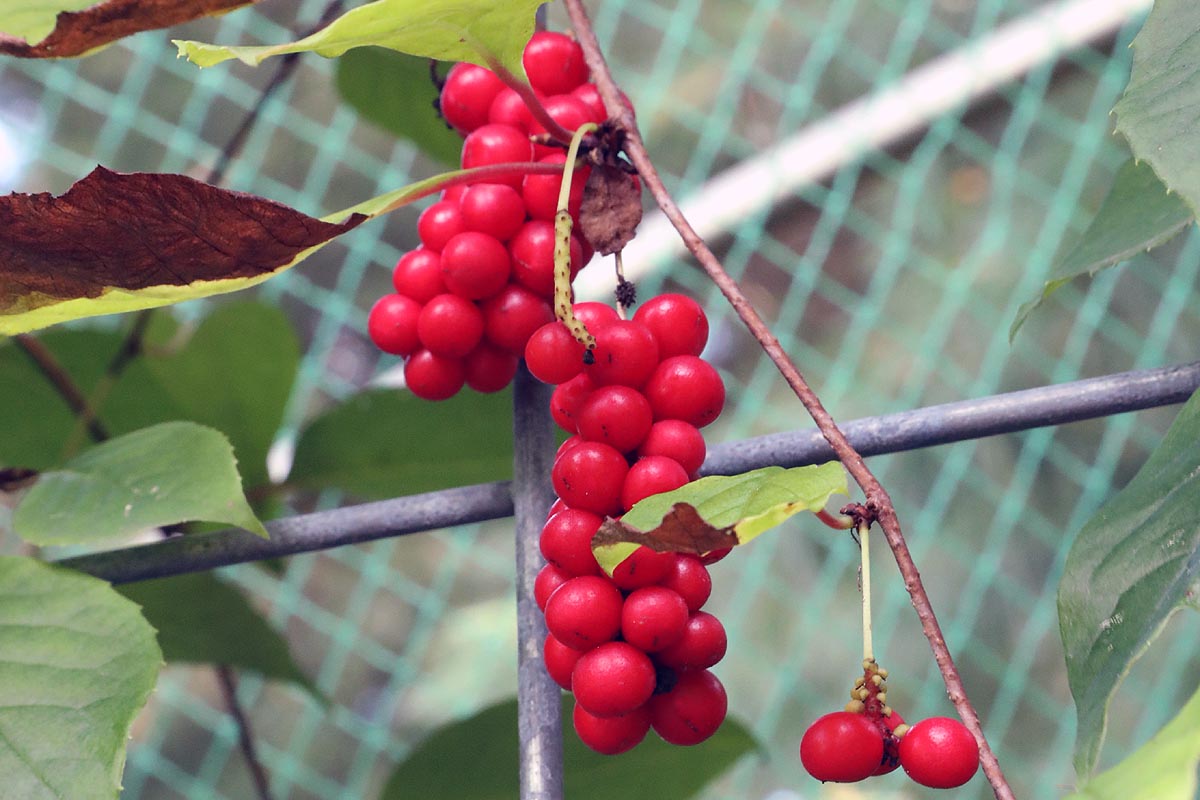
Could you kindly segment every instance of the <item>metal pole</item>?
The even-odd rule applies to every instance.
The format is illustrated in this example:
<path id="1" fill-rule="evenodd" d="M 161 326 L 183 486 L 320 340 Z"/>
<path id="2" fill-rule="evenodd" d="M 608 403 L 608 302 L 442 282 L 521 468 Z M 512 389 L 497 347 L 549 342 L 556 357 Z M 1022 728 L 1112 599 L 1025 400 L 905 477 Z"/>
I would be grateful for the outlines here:
<path id="1" fill-rule="evenodd" d="M 547 632 L 543 616 L 534 599 L 534 581 L 544 562 L 539 549 L 540 532 L 553 499 L 550 476 L 555 449 L 553 426 L 549 411 L 551 388 L 533 378 L 522 364 L 514 381 L 514 465 L 513 500 L 515 519 L 518 646 L 518 714 L 520 789 L 520 800 L 560 800 L 563 796 L 563 757 L 561 719 L 561 690 L 544 669 L 541 652 Z"/>

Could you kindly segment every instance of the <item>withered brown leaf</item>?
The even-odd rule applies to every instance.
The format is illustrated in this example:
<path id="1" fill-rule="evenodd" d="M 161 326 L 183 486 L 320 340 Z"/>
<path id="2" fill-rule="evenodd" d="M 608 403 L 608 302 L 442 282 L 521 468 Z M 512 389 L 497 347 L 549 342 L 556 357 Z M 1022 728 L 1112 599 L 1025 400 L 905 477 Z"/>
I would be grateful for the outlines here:
<path id="1" fill-rule="evenodd" d="M 592 539 L 593 548 L 625 542 L 646 546 L 658 552 L 678 552 L 700 554 L 737 545 L 739 541 L 733 527 L 718 528 L 705 521 L 693 506 L 687 503 L 675 503 L 657 528 L 647 531 L 642 531 L 615 519 L 606 519 Z"/>
<path id="2" fill-rule="evenodd" d="M 580 212 L 580 228 L 582 233 L 595 250 L 603 255 L 609 255 L 623 249 L 634 236 L 643 214 L 639 185 L 635 178 L 620 168 L 605 164 L 593 167 L 586 184 Z"/>

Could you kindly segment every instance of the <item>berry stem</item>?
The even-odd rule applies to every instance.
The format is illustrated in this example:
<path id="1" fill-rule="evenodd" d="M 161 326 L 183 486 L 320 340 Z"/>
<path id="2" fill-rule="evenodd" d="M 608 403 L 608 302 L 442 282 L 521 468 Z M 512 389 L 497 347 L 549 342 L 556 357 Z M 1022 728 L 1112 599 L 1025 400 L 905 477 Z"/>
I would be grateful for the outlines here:
<path id="1" fill-rule="evenodd" d="M 566 129 L 554 119 L 545 108 L 529 83 L 516 76 L 495 58 L 487 54 L 488 66 L 501 80 L 504 84 L 518 93 L 534 117 L 554 140 L 564 145 L 568 145 L 572 140 L 572 133 Z"/>
<path id="2" fill-rule="evenodd" d="M 835 516 L 824 509 L 820 509 L 814 513 L 817 518 L 827 526 L 836 530 L 848 530 L 856 526 L 853 517 L 843 515 L 839 515 Z"/>
<path id="3" fill-rule="evenodd" d="M 874 662 L 872 633 L 871 590 L 871 580 L 869 546 L 869 523 L 864 521 L 860 523 L 857 530 L 861 556 L 861 585 L 863 632 L 863 656 L 864 662 Z"/>
<path id="4" fill-rule="evenodd" d="M 575 316 L 572 307 L 570 263 L 571 259 L 571 237 L 573 221 L 569 211 L 570 192 L 579 148 L 583 137 L 598 128 L 594 123 L 588 123 L 579 127 L 571 138 L 565 162 L 562 168 L 562 177 L 555 218 L 554 257 L 554 308 L 556 317 L 565 324 L 571 333 L 586 349 L 585 364 L 596 346 L 596 341 L 583 322 Z"/>
<path id="5" fill-rule="evenodd" d="M 970 701 L 904 537 L 891 498 L 838 426 L 739 287 L 681 212 L 650 159 L 631 109 L 626 105 L 610 71 L 581 0 L 564 0 L 572 25 L 612 122 L 624 133 L 624 151 L 665 216 L 672 222 L 683 242 L 718 287 L 797 396 L 837 456 L 865 494 L 868 507 L 873 508 L 896 561 L 951 700 L 962 719 L 980 745 L 982 767 L 998 800 L 1016 799 L 985 736 L 977 712 Z"/>
<path id="6" fill-rule="evenodd" d="M 532 174 L 559 174 L 561 167 L 556 164 L 529 162 L 510 162 L 445 172 L 395 190 L 392 202 L 381 211 L 371 212 L 371 216 L 378 216 L 390 212 L 449 187 L 462 184 L 484 183 L 513 176 Z M 339 212 L 337 216 L 344 217 L 376 201 L 373 199 L 363 204 Z"/>

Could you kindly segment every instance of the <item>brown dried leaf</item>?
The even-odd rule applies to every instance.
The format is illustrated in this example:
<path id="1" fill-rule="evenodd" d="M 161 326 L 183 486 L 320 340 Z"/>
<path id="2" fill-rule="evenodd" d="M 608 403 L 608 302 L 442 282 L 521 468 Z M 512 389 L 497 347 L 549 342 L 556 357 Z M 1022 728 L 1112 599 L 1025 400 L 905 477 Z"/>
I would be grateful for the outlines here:
<path id="1" fill-rule="evenodd" d="M 80 56 L 119 39 L 142 31 L 169 27 L 201 17 L 223 13 L 253 3 L 258 0 L 106 0 L 81 11 L 63 11 L 57 14 L 55 26 L 49 35 L 37 42 L 30 42 L 19 36 L 0 32 L 0 53 L 26 58 L 59 58 Z"/>
<path id="2" fill-rule="evenodd" d="M 657 528 L 649 531 L 642 531 L 615 519 L 606 519 L 592 539 L 593 548 L 625 543 L 643 545 L 659 552 L 678 552 L 700 554 L 737 545 L 739 541 L 733 526 L 722 528 L 715 527 L 703 519 L 692 505 L 685 503 L 675 503 Z"/>
<path id="3" fill-rule="evenodd" d="M 639 185 L 635 178 L 619 168 L 611 165 L 601 165 L 593 167 L 586 184 L 580 214 L 580 230 L 595 250 L 603 255 L 609 255 L 623 249 L 633 238 L 643 213 Z"/>
<path id="4" fill-rule="evenodd" d="M 147 173 L 120 174 L 99 167 L 62 195 L 14 193 L 0 198 L 0 333 L 16 333 L 71 318 L 123 311 L 244 288 L 294 263 L 306 251 L 356 226 L 368 217 L 357 213 L 336 224 L 313 218 L 282 204 L 249 194 L 224 190 L 185 176 Z M 71 302 L 89 298 L 86 304 Z"/>

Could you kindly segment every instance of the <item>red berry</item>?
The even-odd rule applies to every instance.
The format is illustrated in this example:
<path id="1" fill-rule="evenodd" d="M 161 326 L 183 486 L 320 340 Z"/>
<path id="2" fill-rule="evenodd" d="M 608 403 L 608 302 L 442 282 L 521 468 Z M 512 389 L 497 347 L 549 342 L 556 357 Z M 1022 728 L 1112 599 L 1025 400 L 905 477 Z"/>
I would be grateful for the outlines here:
<path id="1" fill-rule="evenodd" d="M 880 765 L 873 775 L 882 775 L 890 773 L 900 766 L 899 753 L 899 740 L 892 734 L 896 728 L 905 723 L 901 715 L 893 710 L 889 715 L 880 717 L 874 720 L 877 727 L 881 726 L 881 733 L 884 737 L 884 755 Z"/>
<path id="2" fill-rule="evenodd" d="M 535 90 L 545 95 L 555 95 L 573 90 L 588 79 L 588 69 L 580 45 L 565 34 L 549 31 L 539 31 L 534 33 L 524 48 L 522 61 L 529 81 Z"/>
<path id="3" fill-rule="evenodd" d="M 577 662 L 572 675 L 571 688 L 580 706 L 593 715 L 600 717 L 611 717 L 629 713 L 642 706 L 651 698 L 656 686 L 656 672 L 652 662 L 645 652 L 626 642 L 612 641 L 600 645 L 586 652 Z"/>
<path id="4" fill-rule="evenodd" d="M 442 191 L 440 198 L 442 200 L 454 202 L 458 203 L 465 192 L 469 187 L 469 184 L 461 183 L 457 183 L 449 186 Z"/>
<path id="5" fill-rule="evenodd" d="M 848 783 L 860 781 L 872 775 L 880 765 L 884 752 L 883 737 L 876 727 L 865 715 L 844 711 L 838 711 L 819 717 L 805 732 L 800 745 L 800 758 L 806 770 L 819 781 Z"/>
<path id="6" fill-rule="evenodd" d="M 533 147 L 524 131 L 506 125 L 485 124 L 468 135 L 463 145 L 461 165 L 464 169 L 506 163 L 529 162 L 533 160 Z M 492 182 L 508 184 L 519 191 L 523 174 L 515 174 L 509 177 L 488 179 Z"/>
<path id="7" fill-rule="evenodd" d="M 648 456 L 640 459 L 630 467 L 622 488 L 621 503 L 625 510 L 629 510 L 638 502 L 650 496 L 677 489 L 688 483 L 689 479 L 687 471 L 677 462 L 665 456 Z"/>
<path id="8" fill-rule="evenodd" d="M 976 773 L 979 762 L 979 751 L 977 742 L 969 730 L 959 720 L 943 717 L 935 717 L 922 720 L 912 726 L 900 740 L 899 749 L 900 762 L 906 773 L 917 783 L 933 788 L 953 788 L 965 784 Z"/>
<path id="9" fill-rule="evenodd" d="M 526 211 L 521 194 L 510 185 L 498 183 L 479 183 L 469 187 L 460 201 L 461 216 L 466 229 L 486 234 L 502 242 L 506 242 L 513 237 L 525 221 Z"/>
<path id="10" fill-rule="evenodd" d="M 673 553 L 657 552 L 645 546 L 638 546 L 633 552 L 613 569 L 612 580 L 620 588 L 627 591 L 658 584 L 666 577 L 672 567 Z"/>
<path id="11" fill-rule="evenodd" d="M 526 365 L 531 373 L 542 382 L 556 385 L 566 382 L 580 373 L 583 367 L 584 346 L 578 342 L 562 322 L 555 320 L 537 329 L 528 339 L 524 354 Z"/>
<path id="12" fill-rule="evenodd" d="M 711 594 L 712 582 L 710 574 L 698 557 L 688 554 L 676 553 L 671 568 L 662 580 L 661 585 L 677 592 L 683 597 L 690 613 L 701 609 Z"/>
<path id="13" fill-rule="evenodd" d="M 652 424 L 652 412 L 649 402 L 637 390 L 626 386 L 613 385 L 599 387 L 588 396 L 580 407 L 577 421 L 579 434 L 586 440 L 604 442 L 624 453 L 634 450 L 644 439 Z"/>
<path id="14" fill-rule="evenodd" d="M 627 751 L 638 745 L 645 737 L 650 728 L 650 718 L 648 706 L 643 706 L 628 713 L 613 717 L 598 717 L 588 712 L 576 702 L 573 712 L 573 724 L 576 732 L 582 742 L 591 749 L 604 755 L 616 755 Z"/>
<path id="15" fill-rule="evenodd" d="M 678 462 L 690 476 L 695 476 L 702 465 L 706 455 L 706 445 L 702 434 L 695 426 L 681 420 L 670 419 L 655 422 L 637 449 L 637 455 L 643 457 L 654 455 L 665 456 Z"/>
<path id="16" fill-rule="evenodd" d="M 417 328 L 421 343 L 433 354 L 446 358 L 461 358 L 473 350 L 480 342 L 484 329 L 484 320 L 482 312 L 474 303 L 455 294 L 442 294 L 430 300 L 420 312 Z"/>
<path id="17" fill-rule="evenodd" d="M 572 578 L 559 587 L 548 599 L 545 610 L 547 629 L 562 643 L 576 650 L 587 650 L 612 640 L 619 632 L 623 598 L 616 586 L 604 577 L 596 576 L 582 576 Z"/>
<path id="18" fill-rule="evenodd" d="M 548 115 L 568 132 L 574 132 L 585 123 L 603 121 L 603 117 L 596 119 L 592 110 L 585 102 L 571 94 L 556 94 L 543 99 L 542 104 Z M 545 133 L 545 128 L 535 116 L 529 126 L 529 134 L 534 135 Z M 539 157 L 555 152 L 554 148 L 548 146 L 540 145 L 535 147 L 535 156 Z"/>
<path id="19" fill-rule="evenodd" d="M 679 294 L 664 294 L 650 299 L 640 306 L 632 318 L 647 327 L 653 335 L 659 347 L 660 358 L 664 359 L 677 355 L 699 356 L 707 341 L 709 328 L 707 319 L 700 305 L 689 297 Z"/>
<path id="20" fill-rule="evenodd" d="M 551 595 L 563 584 L 570 580 L 573 576 L 558 567 L 548 563 L 539 572 L 535 579 L 534 586 L 534 595 L 535 601 L 541 611 L 545 611 L 546 605 Z"/>
<path id="21" fill-rule="evenodd" d="M 393 285 L 397 292 L 413 299 L 420 303 L 425 303 L 434 297 L 447 291 L 442 276 L 440 258 L 437 252 L 423 248 L 405 253 L 398 261 L 394 269 L 392 279 Z"/>
<path id="22" fill-rule="evenodd" d="M 569 507 L 548 520 L 544 526 L 539 539 L 541 552 L 547 561 L 574 575 L 599 575 L 601 571 L 591 549 L 592 538 L 603 522 L 602 518 L 589 512 Z"/>
<path id="23" fill-rule="evenodd" d="M 543 651 L 543 660 L 548 674 L 563 689 L 570 690 L 572 672 L 583 652 L 568 647 L 553 636 L 548 634 L 544 642 Z"/>
<path id="24" fill-rule="evenodd" d="M 719 416 L 725 402 L 725 388 L 718 372 L 707 362 L 695 356 L 673 356 L 662 361 L 654 370 L 645 385 L 644 391 L 652 406 L 656 420 L 669 419 L 679 419 L 700 428 L 712 422 Z"/>
<path id="25" fill-rule="evenodd" d="M 406 361 L 404 371 L 406 385 L 413 394 L 423 399 L 435 401 L 447 399 L 457 393 L 465 383 L 465 371 L 461 360 L 441 357 L 434 354 L 427 350 L 419 350 Z"/>
<path id="26" fill-rule="evenodd" d="M 453 237 L 446 245 L 441 254 L 441 264 L 443 279 L 448 289 L 453 293 L 469 299 L 482 299 L 498 293 L 508 282 L 510 267 L 508 251 L 496 238 L 479 232 L 467 231 Z"/>
<path id="27" fill-rule="evenodd" d="M 671 744 L 686 746 L 695 745 L 709 738 L 719 728 L 725 717 L 727 709 L 727 697 L 724 689 L 717 677 L 707 670 L 680 672 L 676 685 L 669 691 L 655 696 L 650 701 L 651 724 L 658 735 Z"/>
<path id="28" fill-rule="evenodd" d="M 620 513 L 620 494 L 628 468 L 625 458 L 619 451 L 603 443 L 585 441 L 567 451 L 555 461 L 552 470 L 552 482 L 557 495 L 573 508 L 586 510 L 602 516 Z"/>
<path id="29" fill-rule="evenodd" d="M 562 182 L 562 175 L 530 174 L 524 176 L 521 193 L 528 215 L 532 218 L 553 222 L 558 211 L 558 199 Z M 578 219 L 586 183 L 591 171 L 590 165 L 575 169 L 569 194 L 568 209 L 573 218 Z M 539 163 L 565 164 L 566 155 L 560 151 L 539 159 Z"/>
<path id="30" fill-rule="evenodd" d="M 727 648 L 727 636 L 723 626 L 715 616 L 702 611 L 693 613 L 687 620 L 680 637 L 677 641 L 656 653 L 657 660 L 665 666 L 683 670 L 708 668 L 719 662 L 725 655 Z"/>
<path id="31" fill-rule="evenodd" d="M 553 312 L 548 301 L 519 285 L 509 283 L 497 294 L 482 302 L 482 311 L 484 316 L 486 336 L 492 342 L 515 356 L 523 354 L 529 339 L 536 330 L 554 319 Z"/>
<path id="32" fill-rule="evenodd" d="M 592 332 L 597 342 L 593 352 L 594 362 L 586 366 L 585 370 L 597 385 L 618 384 L 639 388 L 643 386 L 655 371 L 659 361 L 657 345 L 649 330 L 640 324 L 629 320 L 617 320 Z M 666 417 L 656 411 L 656 418 Z"/>
<path id="33" fill-rule="evenodd" d="M 621 319 L 615 309 L 603 303 L 588 301 L 573 304 L 572 309 L 575 315 L 588 329 L 593 335 L 603 328 Z"/>
<path id="34" fill-rule="evenodd" d="M 554 248 L 555 236 L 553 223 L 543 220 L 530 220 L 524 224 L 509 242 L 509 251 L 511 255 L 513 279 L 545 298 L 552 298 L 554 290 Z M 576 238 L 572 236 L 571 253 L 571 272 L 572 278 L 582 267 L 582 249 Z"/>
<path id="35" fill-rule="evenodd" d="M 404 356 L 409 355 L 421 347 L 417 331 L 417 323 L 422 310 L 422 304 L 401 294 L 388 294 L 379 298 L 372 307 L 368 315 L 367 326 L 368 335 L 379 349 L 392 354 Z"/>
<path id="36" fill-rule="evenodd" d="M 556 514 L 569 508 L 561 498 L 556 498 L 547 512 L 546 519 L 548 520 Z M 570 437 L 561 444 L 556 453 L 556 457 L 563 452 L 581 441 L 577 435 Z"/>
<path id="37" fill-rule="evenodd" d="M 466 221 L 459 203 L 455 201 L 441 200 L 424 210 L 418 218 L 417 230 L 423 245 L 430 250 L 440 252 L 448 241 L 456 235 L 467 230 Z"/>
<path id="38" fill-rule="evenodd" d="M 655 652 L 674 644 L 682 638 L 688 621 L 687 603 L 678 593 L 660 586 L 648 586 L 634 591 L 626 597 L 622 612 L 622 636 L 626 642 L 646 652 Z"/>
<path id="39" fill-rule="evenodd" d="M 710 565 L 716 563 L 724 559 L 731 551 L 733 547 L 725 547 L 706 552 L 700 557 L 703 565 Z"/>
<path id="40" fill-rule="evenodd" d="M 590 83 L 584 83 L 571 90 L 571 94 L 581 100 L 591 109 L 594 119 L 601 121 L 607 118 L 608 114 L 602 98 L 595 84 Z"/>
<path id="41" fill-rule="evenodd" d="M 463 359 L 466 385 L 477 391 L 483 393 L 491 393 L 500 391 L 510 384 L 519 366 L 519 359 L 512 354 L 484 341 Z"/>
<path id="42" fill-rule="evenodd" d="M 551 396 L 550 407 L 551 414 L 556 423 L 564 430 L 569 433 L 577 433 L 577 419 L 580 407 L 585 399 L 594 389 L 594 385 L 586 374 L 582 373 L 556 387 Z"/>
<path id="43" fill-rule="evenodd" d="M 532 114 L 519 93 L 509 87 L 505 87 L 496 95 L 489 109 L 487 122 L 492 123 L 506 125 L 528 133 L 532 118 Z"/>
<path id="44" fill-rule="evenodd" d="M 440 106 L 442 114 L 446 121 L 461 133 L 466 134 L 485 124 L 488 119 L 488 111 L 494 99 L 505 87 L 499 77 L 484 67 L 464 62 L 455 65 L 448 73 L 440 95 Z"/>

